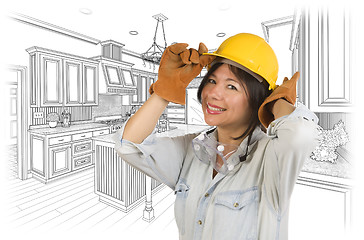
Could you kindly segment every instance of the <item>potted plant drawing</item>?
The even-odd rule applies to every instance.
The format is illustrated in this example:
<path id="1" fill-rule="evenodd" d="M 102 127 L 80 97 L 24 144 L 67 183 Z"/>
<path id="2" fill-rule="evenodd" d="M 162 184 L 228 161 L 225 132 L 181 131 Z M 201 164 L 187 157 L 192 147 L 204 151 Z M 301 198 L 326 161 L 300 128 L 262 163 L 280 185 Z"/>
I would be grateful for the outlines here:
<path id="1" fill-rule="evenodd" d="M 49 127 L 53 128 L 56 127 L 59 120 L 59 116 L 56 112 L 52 112 L 48 114 L 47 113 L 47 117 L 46 119 L 48 122 Z"/>

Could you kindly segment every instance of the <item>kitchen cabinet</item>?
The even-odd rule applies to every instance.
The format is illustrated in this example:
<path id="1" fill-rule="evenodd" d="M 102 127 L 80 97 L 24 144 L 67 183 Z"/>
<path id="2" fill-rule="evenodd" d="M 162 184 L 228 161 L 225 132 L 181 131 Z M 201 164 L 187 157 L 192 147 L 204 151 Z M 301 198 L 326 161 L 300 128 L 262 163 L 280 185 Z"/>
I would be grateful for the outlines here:
<path id="1" fill-rule="evenodd" d="M 64 106 L 90 106 L 98 104 L 98 62 L 94 60 L 56 51 L 38 47 L 33 47 L 26 50 L 30 55 L 30 99 L 31 107 Z"/>
<path id="2" fill-rule="evenodd" d="M 186 123 L 186 113 L 185 106 L 183 105 L 177 104 L 170 102 L 167 106 L 166 112 L 167 116 L 168 119 L 170 123 Z"/>
<path id="3" fill-rule="evenodd" d="M 94 151 L 92 143 L 92 137 L 109 134 L 109 128 L 110 127 L 98 124 L 81 124 L 80 126 L 71 126 L 75 130 L 62 128 L 48 130 L 48 128 L 44 129 L 34 129 L 30 130 L 30 152 L 31 172 L 35 178 L 45 183 L 56 179 L 60 177 L 64 177 L 70 174 L 73 174 L 93 166 L 94 162 Z"/>
<path id="4" fill-rule="evenodd" d="M 300 23 L 298 29 L 298 39 L 296 48 L 293 52 L 293 62 L 297 67 L 301 74 L 301 79 L 298 83 L 298 100 L 302 102 L 313 111 L 318 112 L 351 112 L 353 106 L 352 85 L 352 81 L 350 73 L 350 23 L 349 14 L 343 8 L 327 7 L 318 8 L 314 7 L 310 7 L 302 11 Z"/>
<path id="5" fill-rule="evenodd" d="M 97 98 L 98 94 L 97 87 L 98 89 L 97 78 L 97 70 L 98 66 L 93 64 L 87 63 L 82 63 L 81 61 L 69 60 L 64 60 L 64 67 L 65 71 L 64 75 L 65 83 L 64 90 L 65 88 L 65 101 L 64 105 L 67 106 L 93 105 L 97 105 Z"/>
<path id="6" fill-rule="evenodd" d="M 54 147 L 50 147 L 49 150 L 49 165 L 50 175 L 49 177 L 51 178 L 64 174 L 71 172 L 72 168 L 71 167 L 71 144 L 62 144 L 62 145 Z"/>
<path id="7" fill-rule="evenodd" d="M 94 64 L 87 63 L 83 63 L 83 87 L 82 85 L 83 92 L 83 100 L 82 104 L 85 105 L 98 105 L 98 66 Z"/>
<path id="8" fill-rule="evenodd" d="M 351 180 L 343 178 L 326 176 L 321 174 L 317 174 L 305 172 L 301 172 L 291 198 L 289 214 L 289 239 L 301 240 L 308 239 L 347 239 L 350 229 L 351 220 L 352 184 Z"/>
<path id="9" fill-rule="evenodd" d="M 149 91 L 150 86 L 156 81 L 157 77 L 157 73 L 154 73 L 141 70 L 137 69 L 133 69 L 133 76 L 135 83 L 136 81 L 137 89 L 137 94 L 135 95 L 131 95 L 130 97 L 130 101 L 132 105 L 140 105 L 144 103 L 150 96 Z"/>
<path id="10" fill-rule="evenodd" d="M 62 105 L 63 99 L 62 65 L 62 59 L 58 57 L 49 55 L 41 55 L 40 58 L 40 101 L 41 105 L 46 106 L 58 106 Z M 35 85 L 34 83 L 34 87 L 38 87 Z"/>
<path id="11" fill-rule="evenodd" d="M 133 105 L 137 105 L 139 104 L 138 87 L 139 84 L 138 83 L 139 75 L 137 74 L 133 74 L 134 81 L 137 87 L 137 91 L 136 94 L 130 96 L 130 103 Z"/>
<path id="12" fill-rule="evenodd" d="M 149 177 L 130 165 L 121 158 L 114 149 L 115 145 L 114 133 L 101 136 L 93 137 L 95 156 L 95 192 L 99 197 L 100 201 L 125 212 L 130 211 L 143 202 L 145 202 L 145 208 L 143 216 L 144 220 L 149 221 L 152 216 L 153 209 L 152 204 L 152 196 L 165 187 L 165 185 Z M 181 124 L 173 124 L 170 128 L 171 130 L 160 133 L 156 133 L 156 137 L 176 137 L 201 132 L 209 129 L 209 127 L 205 126 Z"/>
<path id="13" fill-rule="evenodd" d="M 82 63 L 79 61 L 65 60 L 64 62 L 65 76 L 64 74 L 65 83 L 65 87 L 64 89 L 66 90 L 65 103 L 66 106 L 75 106 L 82 104 L 82 75 L 81 77 Z"/>
<path id="14" fill-rule="evenodd" d="M 153 194 L 157 193 L 160 190 L 165 187 L 165 185 L 152 178 L 150 182 L 147 181 L 148 176 L 136 169 L 127 163 L 121 158 L 119 157 L 114 148 L 115 143 L 111 134 L 103 136 L 93 138 L 95 153 L 95 193 L 99 196 L 99 200 L 104 203 L 114 207 L 124 212 L 128 212 L 144 202 L 148 189 Z"/>

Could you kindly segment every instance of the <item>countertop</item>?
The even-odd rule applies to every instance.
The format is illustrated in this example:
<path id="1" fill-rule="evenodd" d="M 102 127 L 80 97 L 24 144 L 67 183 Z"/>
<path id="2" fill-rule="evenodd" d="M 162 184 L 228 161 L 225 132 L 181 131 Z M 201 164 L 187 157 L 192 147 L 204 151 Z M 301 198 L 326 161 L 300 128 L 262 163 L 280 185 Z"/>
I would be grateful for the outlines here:
<path id="1" fill-rule="evenodd" d="M 347 179 L 352 178 L 352 164 L 351 164 L 339 155 L 336 163 L 325 162 L 321 161 L 312 160 L 311 158 L 306 159 L 306 160 L 302 169 L 303 172 L 315 173 L 334 177 L 345 178 Z"/>
<path id="2" fill-rule="evenodd" d="M 314 173 L 327 176 L 343 178 L 347 179 L 351 178 L 351 173 L 352 165 L 344 159 L 339 155 L 337 162 L 334 164 L 327 162 L 321 162 L 314 160 L 310 158 L 306 159 L 306 160 L 302 169 L 303 172 Z M 176 129 L 161 133 L 157 133 L 157 136 L 164 137 L 164 136 L 171 137 L 183 135 L 193 133 L 199 132 L 204 130 L 210 128 L 209 126 L 204 126 L 181 124 L 171 124 L 171 126 L 176 126 Z M 114 134 L 109 134 L 107 135 L 99 136 L 92 138 L 95 140 L 106 143 L 110 146 L 111 143 L 113 147 L 114 142 L 113 138 L 112 138 Z"/>
<path id="3" fill-rule="evenodd" d="M 71 124 L 70 127 L 64 127 L 58 126 L 54 128 L 47 127 L 41 128 L 35 128 L 28 130 L 31 133 L 42 135 L 61 134 L 70 132 L 88 130 L 102 128 L 107 128 L 108 126 L 109 125 L 105 124 L 89 122 L 90 123 L 85 123 Z"/>
<path id="4" fill-rule="evenodd" d="M 157 137 L 173 137 L 185 135 L 187 134 L 200 132 L 206 129 L 212 128 L 209 126 L 194 125 L 180 124 L 170 124 L 170 127 L 172 130 L 160 133 L 156 133 Z M 107 143 L 111 143 L 114 144 L 113 135 L 115 134 L 107 134 L 109 135 L 105 135 L 94 137 L 93 138 L 94 140 L 103 142 Z"/>

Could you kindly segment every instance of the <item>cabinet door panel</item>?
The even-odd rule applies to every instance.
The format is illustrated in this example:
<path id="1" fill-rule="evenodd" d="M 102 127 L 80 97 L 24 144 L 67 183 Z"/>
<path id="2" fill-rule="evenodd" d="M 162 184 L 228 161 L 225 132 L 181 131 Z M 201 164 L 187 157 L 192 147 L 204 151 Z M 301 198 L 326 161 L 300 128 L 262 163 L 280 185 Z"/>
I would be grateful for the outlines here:
<path id="1" fill-rule="evenodd" d="M 82 83 L 81 80 L 81 63 L 67 60 L 65 62 L 65 71 L 64 75 L 65 79 L 66 99 L 66 105 L 79 105 L 82 103 L 81 96 Z"/>
<path id="2" fill-rule="evenodd" d="M 139 104 L 139 100 L 138 97 L 140 93 L 141 89 L 140 90 L 141 82 L 139 76 L 139 75 L 134 74 L 133 76 L 135 84 L 136 84 L 137 89 L 137 93 L 134 95 L 132 95 L 130 96 L 131 100 L 131 104 Z"/>
<path id="3" fill-rule="evenodd" d="M 303 13 L 300 25 L 299 70 L 302 74 L 302 84 L 299 80 L 299 97 L 312 111 L 319 112 L 353 112 L 352 80 L 350 78 L 350 30 L 348 13 L 343 9 L 327 8 L 317 8 L 313 7 Z"/>
<path id="4" fill-rule="evenodd" d="M 350 224 L 351 206 L 350 208 L 351 197 L 351 193 L 350 189 L 340 186 L 333 186 L 336 184 L 328 184 L 327 182 L 319 183 L 301 181 L 299 179 L 292 194 L 289 215 L 289 239 L 301 240 L 310 239 L 347 239 L 346 237 Z"/>
<path id="5" fill-rule="evenodd" d="M 45 170 L 44 172 L 45 166 L 45 161 L 43 156 L 44 150 L 44 140 L 43 138 L 32 135 L 31 138 L 31 160 L 32 158 L 31 165 L 32 171 L 34 171 L 43 176 L 45 176 Z"/>
<path id="6" fill-rule="evenodd" d="M 58 69 L 58 63 L 54 61 L 46 60 L 45 63 L 45 85 L 47 90 L 45 94 L 45 100 L 48 101 L 57 101 L 58 99 L 58 83 L 59 79 L 57 75 Z"/>
<path id="7" fill-rule="evenodd" d="M 141 91 L 140 98 L 140 102 L 144 103 L 147 99 L 147 77 L 145 76 L 141 76 L 141 85 L 140 87 Z"/>
<path id="8" fill-rule="evenodd" d="M 319 105 L 330 107 L 340 106 L 344 106 L 351 103 L 350 90 L 349 67 L 349 60 L 348 56 L 349 50 L 349 31 L 348 20 L 345 16 L 344 11 L 341 9 L 329 8 L 331 9 L 323 9 L 320 14 L 319 32 L 322 32 L 319 36 L 319 59 L 321 65 L 320 70 L 320 76 Z"/>
<path id="9" fill-rule="evenodd" d="M 62 62 L 61 58 L 45 56 L 41 56 L 41 80 L 42 88 L 41 86 L 42 96 L 41 94 L 42 100 L 42 106 L 60 106 L 63 100 L 62 95 Z"/>
<path id="10" fill-rule="evenodd" d="M 54 147 L 49 149 L 50 173 L 50 178 L 67 173 L 71 171 L 71 146 L 72 145 L 68 144 L 67 145 L 57 146 L 59 147 Z"/>
<path id="11" fill-rule="evenodd" d="M 98 81 L 97 66 L 87 65 L 85 63 L 83 71 L 83 101 L 84 105 L 97 105 L 98 103 Z"/>

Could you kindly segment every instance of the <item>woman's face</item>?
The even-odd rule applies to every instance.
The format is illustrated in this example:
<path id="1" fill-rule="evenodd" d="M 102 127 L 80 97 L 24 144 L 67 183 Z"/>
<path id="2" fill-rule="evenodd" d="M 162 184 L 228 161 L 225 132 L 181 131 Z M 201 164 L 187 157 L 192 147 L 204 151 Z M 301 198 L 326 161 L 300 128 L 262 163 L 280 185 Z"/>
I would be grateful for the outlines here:
<path id="1" fill-rule="evenodd" d="M 228 128 L 232 128 L 238 131 L 246 127 L 249 123 L 250 115 L 247 92 L 242 83 L 230 70 L 228 64 L 223 64 L 212 73 L 202 91 L 201 95 L 202 105 L 205 121 L 208 125 Z"/>

